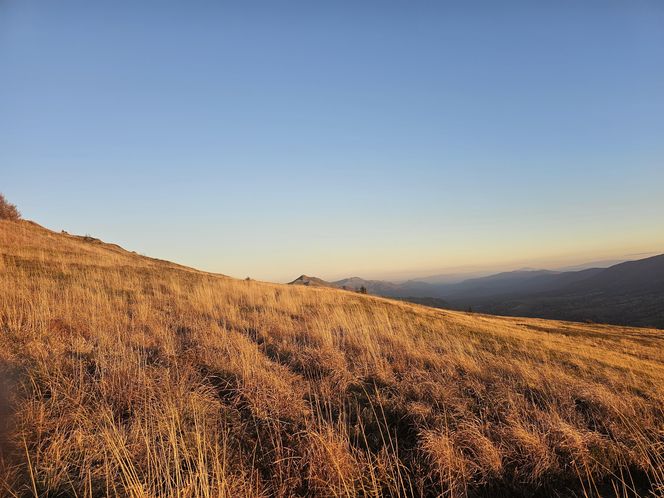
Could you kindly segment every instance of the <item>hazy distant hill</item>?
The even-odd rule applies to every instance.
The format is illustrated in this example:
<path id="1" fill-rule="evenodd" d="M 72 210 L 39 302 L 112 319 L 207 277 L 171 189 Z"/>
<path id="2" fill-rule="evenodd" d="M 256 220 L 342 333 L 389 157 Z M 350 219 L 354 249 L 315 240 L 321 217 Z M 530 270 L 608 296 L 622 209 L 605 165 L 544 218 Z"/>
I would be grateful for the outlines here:
<path id="1" fill-rule="evenodd" d="M 395 283 L 379 280 L 369 280 L 358 277 L 351 277 L 332 282 L 326 281 L 320 278 L 303 275 L 289 283 L 295 285 L 300 285 L 326 287 L 332 287 L 355 291 L 365 288 L 369 294 L 377 295 L 387 297 L 432 297 L 437 291 L 437 287 L 423 282 L 415 281 L 409 281 L 401 283 Z"/>
<path id="2" fill-rule="evenodd" d="M 443 291 L 442 296 L 450 308 L 469 309 L 490 313 L 583 321 L 587 320 L 599 322 L 645 326 L 664 327 L 664 254 L 640 260 L 622 263 L 603 269 L 598 268 L 572 272 L 544 273 L 528 278 L 514 278 L 502 281 L 503 285 L 499 285 L 489 277 L 472 282 L 459 284 Z"/>
<path id="3" fill-rule="evenodd" d="M 333 284 L 322 279 L 315 277 L 311 277 L 306 275 L 302 275 L 288 284 L 293 285 L 299 285 L 319 287 L 336 287 Z"/>
<path id="4" fill-rule="evenodd" d="M 396 283 L 377 280 L 367 280 L 355 277 L 329 283 L 320 279 L 308 278 L 318 281 L 320 285 L 356 290 L 363 287 L 371 294 L 408 300 L 432 306 L 515 316 L 524 316 L 644 326 L 664 327 L 664 254 L 635 261 L 624 262 L 605 268 L 590 268 L 577 271 L 519 270 L 466 280 L 459 283 L 432 284 L 418 280 Z M 292 282 L 311 285 L 298 280 Z"/>
<path id="5" fill-rule="evenodd" d="M 367 280 L 357 277 L 353 277 L 333 282 L 336 287 L 356 290 L 362 287 L 366 288 L 368 293 L 388 297 L 405 297 L 409 296 L 418 297 L 428 297 L 435 293 L 436 287 L 424 282 L 412 281 L 408 281 L 401 283 L 395 283 L 378 280 Z"/>
<path id="6" fill-rule="evenodd" d="M 602 260 L 573 265 L 559 268 L 556 269 L 563 272 L 583 270 L 593 268 L 607 268 L 624 262 L 633 260 L 634 258 L 627 259 L 626 257 L 621 259 L 616 259 Z M 651 254 L 643 254 L 639 259 L 651 256 Z"/>
<path id="7" fill-rule="evenodd" d="M 473 271 L 467 270 L 469 271 L 463 271 L 430 275 L 423 277 L 419 277 L 412 279 L 413 281 L 426 283 L 435 285 L 438 284 L 454 284 L 462 282 L 472 278 L 478 278 L 487 276 L 493 274 L 493 272 L 484 270 L 477 270 Z"/>
<path id="8" fill-rule="evenodd" d="M 590 278 L 581 281 L 571 288 L 575 290 L 600 291 L 609 294 L 664 292 L 664 254 L 635 261 L 631 261 L 612 266 L 597 273 Z"/>
<path id="9" fill-rule="evenodd" d="M 371 294 L 386 296 L 398 295 L 398 285 L 390 282 L 375 280 L 368 280 L 357 277 L 351 277 L 333 282 L 333 285 L 340 288 L 345 288 L 349 290 L 357 290 L 363 287 Z"/>
<path id="10" fill-rule="evenodd" d="M 516 270 L 518 271 L 504 272 L 484 277 L 469 279 L 460 283 L 449 285 L 438 285 L 435 291 L 439 294 L 445 294 L 464 295 L 476 297 L 508 292 L 524 286 L 539 287 L 540 282 L 557 273 L 547 270 Z M 540 277 L 548 277 L 543 279 Z"/>

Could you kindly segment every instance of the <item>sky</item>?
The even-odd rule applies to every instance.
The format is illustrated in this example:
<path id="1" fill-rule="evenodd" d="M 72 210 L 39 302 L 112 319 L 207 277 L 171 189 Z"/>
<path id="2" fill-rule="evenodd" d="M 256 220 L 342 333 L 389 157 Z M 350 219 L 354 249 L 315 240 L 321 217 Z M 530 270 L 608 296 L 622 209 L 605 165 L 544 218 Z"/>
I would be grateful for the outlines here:
<path id="1" fill-rule="evenodd" d="M 0 0 L 0 191 L 29 218 L 51 229 L 92 235 L 141 253 L 232 276 L 288 282 L 302 273 L 324 277 L 408 278 L 463 268 L 548 267 L 664 251 L 664 3 L 659 0 L 522 2 L 376 1 L 291 2 L 121 1 L 117 2 Z"/>

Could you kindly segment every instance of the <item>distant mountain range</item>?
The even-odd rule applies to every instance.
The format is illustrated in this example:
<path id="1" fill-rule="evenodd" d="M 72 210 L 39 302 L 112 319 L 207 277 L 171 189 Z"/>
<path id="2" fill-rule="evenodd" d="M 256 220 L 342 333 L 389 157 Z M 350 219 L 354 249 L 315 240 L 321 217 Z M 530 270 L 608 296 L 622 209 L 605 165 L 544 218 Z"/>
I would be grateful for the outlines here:
<path id="1" fill-rule="evenodd" d="M 400 298 L 409 297 L 426 297 L 436 293 L 437 286 L 424 282 L 411 280 L 403 283 L 395 283 L 387 281 L 377 280 L 369 280 L 358 277 L 351 277 L 331 282 L 315 277 L 311 277 L 306 275 L 302 275 L 290 283 L 292 285 L 299 285 L 325 287 L 329 287 L 355 291 L 365 288 L 369 294 L 379 295 L 379 296 Z"/>
<path id="2" fill-rule="evenodd" d="M 607 268 L 589 268 L 571 271 L 560 271 L 526 269 L 500 273 L 484 277 L 472 278 L 456 283 L 432 283 L 424 280 L 414 280 L 398 283 L 354 277 L 331 282 L 314 277 L 302 276 L 290 283 L 297 284 L 332 287 L 357 290 L 363 287 L 371 294 L 402 299 L 437 307 L 481 312 L 502 315 L 536 317 L 664 328 L 664 254 L 648 258 L 616 264 Z"/>

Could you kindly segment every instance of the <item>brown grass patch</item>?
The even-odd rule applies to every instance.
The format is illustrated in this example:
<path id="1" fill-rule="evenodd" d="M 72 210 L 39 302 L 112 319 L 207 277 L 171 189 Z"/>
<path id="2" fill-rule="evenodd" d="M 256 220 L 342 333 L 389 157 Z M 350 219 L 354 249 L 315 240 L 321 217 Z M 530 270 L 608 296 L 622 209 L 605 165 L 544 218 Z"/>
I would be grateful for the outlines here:
<path id="1" fill-rule="evenodd" d="M 0 221 L 0 360 L 17 375 L 13 393 L 14 424 L 7 439 L 19 453 L 1 467 L 3 492 L 9 496 L 285 496 L 355 496 L 574 495 L 631 496 L 661 489 L 664 483 L 664 331 L 476 315 L 434 309 L 336 290 L 277 285 L 231 279 L 140 256 L 100 242 L 51 232 L 32 223 Z"/>

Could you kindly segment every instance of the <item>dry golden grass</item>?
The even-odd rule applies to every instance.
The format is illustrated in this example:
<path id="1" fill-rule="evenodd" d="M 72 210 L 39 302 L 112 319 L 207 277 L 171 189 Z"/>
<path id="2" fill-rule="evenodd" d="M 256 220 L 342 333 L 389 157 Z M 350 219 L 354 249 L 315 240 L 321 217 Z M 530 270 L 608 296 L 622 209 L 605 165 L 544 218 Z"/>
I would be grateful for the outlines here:
<path id="1" fill-rule="evenodd" d="M 0 221 L 0 362 L 13 384 L 13 417 L 0 478 L 6 496 L 254 497 L 263 496 L 410 496 L 523 495 L 633 496 L 650 490 L 655 496 L 664 490 L 664 331 L 476 315 L 438 310 L 343 291 L 240 281 L 138 256 L 117 247 L 49 231 L 31 223 Z"/>

